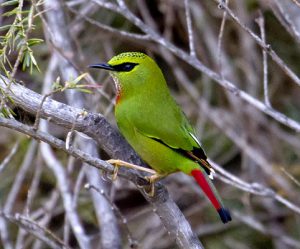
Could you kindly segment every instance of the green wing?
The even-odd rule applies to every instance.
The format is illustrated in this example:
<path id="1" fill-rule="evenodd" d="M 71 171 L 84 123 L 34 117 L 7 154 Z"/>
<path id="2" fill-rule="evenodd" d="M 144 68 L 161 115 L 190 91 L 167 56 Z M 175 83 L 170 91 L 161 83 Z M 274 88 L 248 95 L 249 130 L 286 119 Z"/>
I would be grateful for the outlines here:
<path id="1" fill-rule="evenodd" d="M 157 110 L 151 111 L 151 107 L 147 106 L 148 111 L 144 110 L 143 113 L 140 113 L 138 118 L 135 118 L 133 124 L 137 128 L 139 132 L 149 137 L 161 140 L 170 147 L 190 151 L 193 147 L 197 145 L 188 132 L 194 133 L 185 116 L 177 106 L 172 106 L 165 104 L 160 106 L 159 106 Z"/>
<path id="2" fill-rule="evenodd" d="M 140 113 L 138 117 L 134 118 L 133 124 L 138 131 L 142 134 L 155 140 L 160 142 L 186 156 L 203 164 L 205 168 L 211 168 L 206 160 L 207 158 L 205 153 L 201 147 L 200 143 L 196 137 L 194 130 L 188 121 L 185 115 L 178 106 L 173 99 L 170 100 L 166 99 L 164 103 L 158 109 L 150 103 L 147 104 L 147 109 Z"/>

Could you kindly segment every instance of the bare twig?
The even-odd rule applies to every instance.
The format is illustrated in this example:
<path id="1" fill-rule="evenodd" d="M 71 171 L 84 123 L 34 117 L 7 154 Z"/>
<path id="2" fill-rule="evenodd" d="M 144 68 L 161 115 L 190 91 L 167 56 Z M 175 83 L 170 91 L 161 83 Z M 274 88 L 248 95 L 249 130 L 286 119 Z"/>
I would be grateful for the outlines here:
<path id="1" fill-rule="evenodd" d="M 14 145 L 12 149 L 11 148 L 10 152 L 4 159 L 1 163 L 0 166 L 0 173 L 2 172 L 9 163 L 18 150 L 19 146 L 19 141 L 17 141 Z"/>
<path id="2" fill-rule="evenodd" d="M 188 35 L 189 45 L 190 53 L 191 57 L 195 57 L 196 56 L 196 52 L 195 48 L 193 32 L 192 28 L 192 24 L 190 8 L 191 8 L 189 0 L 184 0 L 185 9 L 185 13 L 187 26 Z"/>
<path id="3" fill-rule="evenodd" d="M 283 173 L 289 178 L 299 187 L 300 187 L 300 183 L 293 175 L 288 172 L 285 168 L 282 167 L 280 168 Z"/>
<path id="4" fill-rule="evenodd" d="M 78 114 L 75 119 L 70 130 L 67 134 L 66 141 L 66 145 L 67 149 L 69 149 L 73 141 L 73 137 L 75 129 L 75 125 L 77 121 L 77 119 L 81 116 L 85 117 L 83 116 L 85 116 L 87 112 L 86 111 L 82 111 L 84 112 Z"/>
<path id="5" fill-rule="evenodd" d="M 221 56 L 221 52 L 222 40 L 224 32 L 227 15 L 227 12 L 225 11 L 224 10 L 222 20 L 219 32 L 218 38 L 218 42 L 217 57 L 217 63 L 219 72 L 223 77 L 222 63 Z M 224 3 L 227 4 L 228 4 L 228 1 Z"/>
<path id="6" fill-rule="evenodd" d="M 262 50 L 263 58 L 263 79 L 264 97 L 265 104 L 267 107 L 271 107 L 270 100 L 269 102 L 268 85 L 268 69 L 267 58 L 267 54 L 265 50 Z M 260 11 L 259 16 L 256 20 L 257 23 L 260 29 L 261 34 L 261 38 L 264 43 L 266 43 L 265 33 L 264 20 L 262 13 Z"/>
<path id="7" fill-rule="evenodd" d="M 38 129 L 40 122 L 42 108 L 44 103 L 46 99 L 47 98 L 53 94 L 55 92 L 51 92 L 49 93 L 44 95 L 41 102 L 38 110 L 36 114 L 35 121 L 33 127 L 36 131 Z"/>
<path id="8" fill-rule="evenodd" d="M 149 35 L 143 35 L 125 31 L 119 30 L 106 25 L 96 21 L 91 18 L 87 16 L 82 14 L 70 6 L 68 6 L 68 9 L 73 13 L 81 17 L 86 21 L 91 24 L 99 28 L 104 31 L 112 33 L 118 36 L 124 37 L 130 39 L 135 39 L 139 40 L 150 41 L 151 40 Z"/>

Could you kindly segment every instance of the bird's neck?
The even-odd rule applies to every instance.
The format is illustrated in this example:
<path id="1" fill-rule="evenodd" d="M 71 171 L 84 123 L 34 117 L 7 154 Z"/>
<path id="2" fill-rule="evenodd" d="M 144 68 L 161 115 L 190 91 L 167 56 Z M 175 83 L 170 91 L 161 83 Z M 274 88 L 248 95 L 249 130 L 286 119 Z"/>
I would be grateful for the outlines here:
<path id="1" fill-rule="evenodd" d="M 116 97 L 115 102 L 116 100 L 116 105 L 119 104 L 120 100 L 121 100 L 122 92 L 121 86 L 117 77 L 115 77 L 112 73 L 113 80 L 115 84 L 116 92 Z"/>
<path id="2" fill-rule="evenodd" d="M 117 92 L 115 101 L 116 103 L 117 106 L 120 102 L 121 98 L 121 92 Z"/>
<path id="3" fill-rule="evenodd" d="M 159 102 L 164 101 L 164 99 L 169 93 L 166 83 L 163 77 L 155 80 L 144 75 L 139 76 L 135 78 L 127 78 L 121 78 L 114 77 L 114 80 L 116 88 L 116 105 L 126 102 L 131 100 L 141 102 L 145 104 L 155 101 Z"/>

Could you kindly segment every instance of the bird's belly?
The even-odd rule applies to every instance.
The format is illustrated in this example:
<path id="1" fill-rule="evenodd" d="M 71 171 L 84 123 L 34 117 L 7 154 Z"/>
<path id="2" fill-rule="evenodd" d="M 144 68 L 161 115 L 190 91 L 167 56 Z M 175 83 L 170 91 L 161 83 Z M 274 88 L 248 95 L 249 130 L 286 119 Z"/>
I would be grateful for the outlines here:
<path id="1" fill-rule="evenodd" d="M 126 139 L 129 143 L 144 161 L 152 168 L 156 171 L 161 174 L 170 174 L 178 171 L 182 171 L 188 174 L 190 173 L 192 169 L 193 169 L 199 166 L 194 162 L 167 146 L 155 140 L 140 133 L 132 127 L 130 132 L 127 128 L 125 132 L 122 132 L 122 128 L 120 127 L 122 133 Z"/>
<path id="2" fill-rule="evenodd" d="M 159 173 L 164 174 L 169 174 L 178 171 L 179 166 L 181 159 L 173 150 L 151 138 L 145 136 L 137 132 L 136 133 L 136 143 L 132 144 L 132 145 L 136 151 L 141 157 L 144 161 L 148 163 L 151 167 Z"/>
<path id="3" fill-rule="evenodd" d="M 134 149 L 141 158 L 152 168 L 159 173 L 164 174 L 170 174 L 177 171 L 182 171 L 189 175 L 192 169 L 199 168 L 198 164 L 184 156 L 177 151 L 143 134 L 136 129 L 134 123 L 131 119 L 131 115 L 126 111 L 129 109 L 134 107 L 130 106 L 127 106 L 127 110 L 122 109 L 122 106 L 118 106 L 115 110 L 115 114 L 118 126 L 122 134 L 129 143 Z"/>

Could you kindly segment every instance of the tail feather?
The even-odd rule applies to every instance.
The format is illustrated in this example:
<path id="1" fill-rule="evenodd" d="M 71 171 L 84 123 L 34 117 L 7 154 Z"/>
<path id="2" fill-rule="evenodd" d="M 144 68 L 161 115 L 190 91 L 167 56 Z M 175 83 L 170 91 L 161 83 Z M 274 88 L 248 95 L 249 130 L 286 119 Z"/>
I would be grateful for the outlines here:
<path id="1" fill-rule="evenodd" d="M 216 211 L 218 212 L 221 219 L 224 224 L 232 220 L 229 210 L 223 207 L 218 210 Z"/>
<path id="2" fill-rule="evenodd" d="M 210 181 L 205 172 L 200 170 L 201 169 L 196 169 L 190 172 L 209 199 L 219 214 L 220 217 L 223 223 L 226 223 L 232 220 L 231 216 L 229 212 L 223 205 L 220 198 L 217 193 L 216 189 L 215 188 Z"/>

